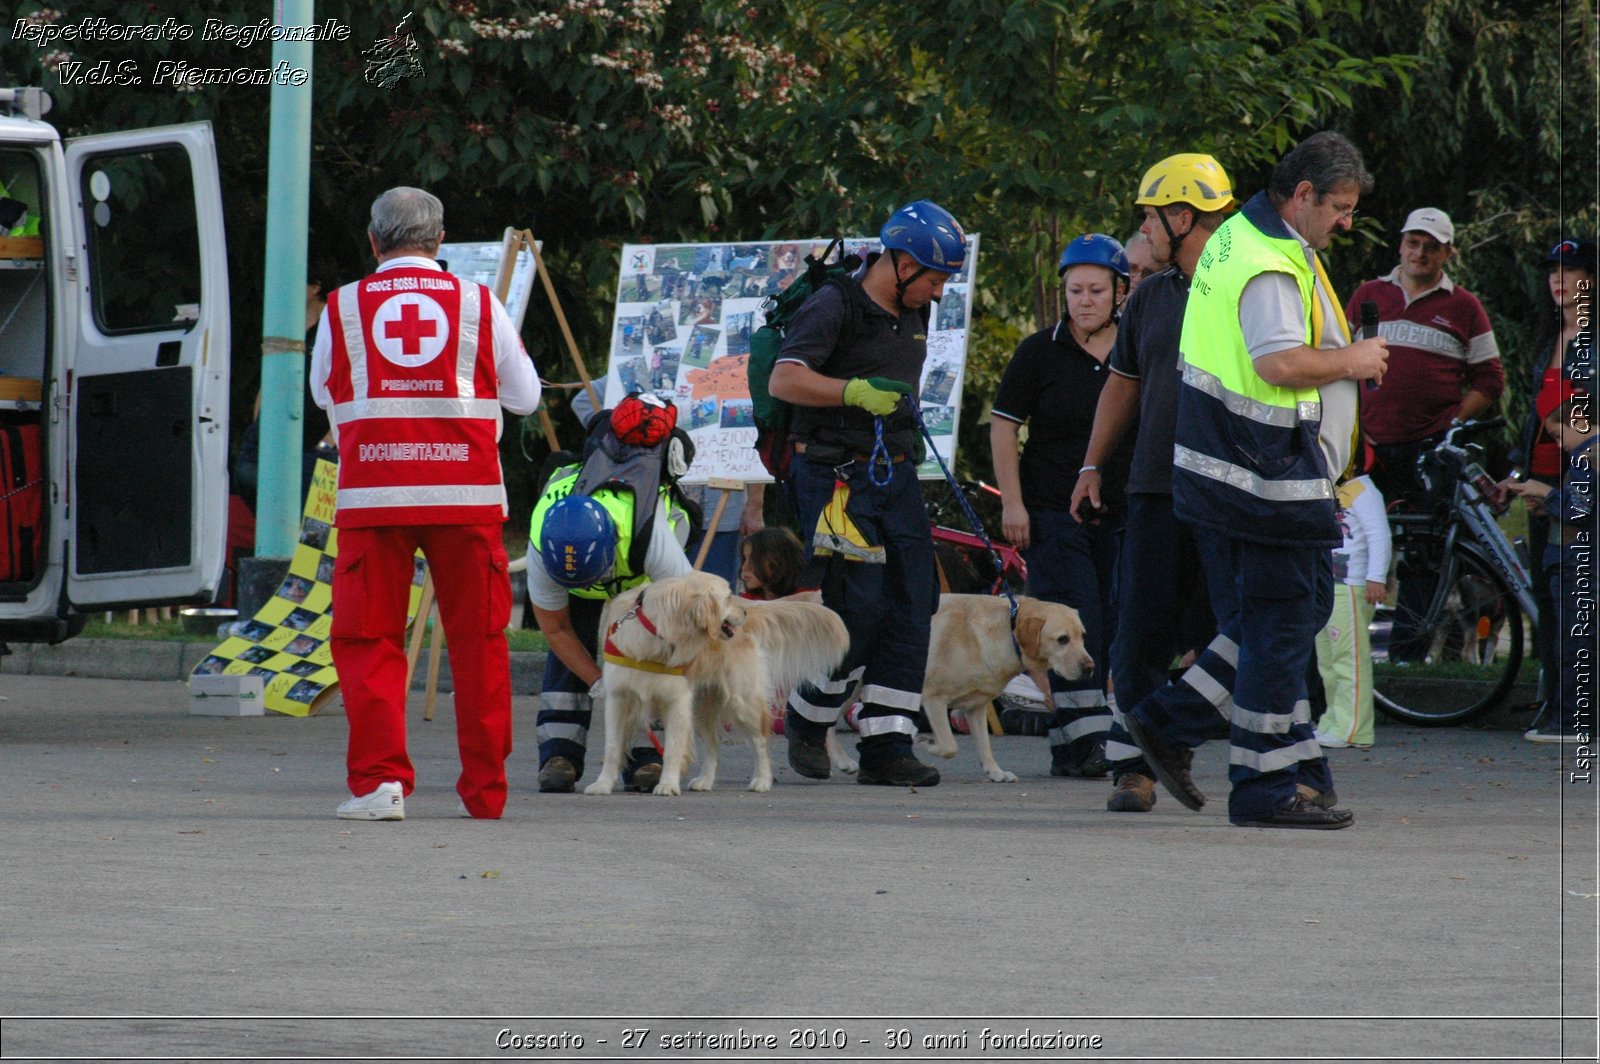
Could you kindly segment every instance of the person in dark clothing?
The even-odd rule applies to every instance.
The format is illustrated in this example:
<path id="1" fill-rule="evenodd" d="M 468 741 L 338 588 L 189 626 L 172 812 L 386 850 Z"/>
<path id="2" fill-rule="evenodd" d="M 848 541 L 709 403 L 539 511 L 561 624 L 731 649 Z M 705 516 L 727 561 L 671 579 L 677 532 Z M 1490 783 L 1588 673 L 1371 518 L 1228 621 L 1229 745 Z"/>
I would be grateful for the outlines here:
<path id="1" fill-rule="evenodd" d="M 1083 468 L 1097 401 L 1107 376 L 1106 365 L 1118 332 L 1116 311 L 1128 284 L 1128 265 L 1121 244 L 1107 235 L 1089 234 L 1073 240 L 1063 252 L 1058 270 L 1063 282 L 1066 314 L 1056 325 L 1022 340 L 1005 371 L 993 405 L 990 437 L 996 479 L 1004 502 L 1002 525 L 1007 538 L 1027 554 L 1029 595 L 1076 608 L 1085 626 L 1085 645 L 1098 667 L 1071 682 L 1050 672 L 1048 680 L 1054 710 L 1050 733 L 1052 776 L 1096 778 L 1106 775 L 1105 738 L 1111 721 L 1106 695 L 1108 647 L 1114 626 L 1113 577 L 1125 511 L 1123 498 L 1132 446 L 1124 446 L 1108 459 L 1102 490 L 1103 511 L 1076 518 L 1069 512 L 1075 469 Z M 1025 423 L 1030 431 L 1019 460 L 1019 431 Z"/>
<path id="2" fill-rule="evenodd" d="M 967 240 L 957 221 L 940 206 L 920 199 L 893 213 L 880 231 L 883 252 L 871 254 L 855 276 L 820 288 L 796 311 L 769 383 L 771 395 L 792 405 L 796 456 L 787 489 L 807 547 L 811 574 L 820 580 L 823 602 L 843 618 L 852 640 L 845 662 L 827 680 L 801 685 L 790 696 L 785 723 L 789 764 L 800 775 L 821 779 L 832 771 L 824 742 L 857 678 L 861 684 L 859 784 L 933 786 L 940 774 L 913 755 L 931 624 L 937 604 L 933 541 L 917 471 L 921 450 L 909 398 L 919 383 L 927 351 L 930 306 L 967 261 Z M 849 344 L 838 343 L 850 320 Z"/>

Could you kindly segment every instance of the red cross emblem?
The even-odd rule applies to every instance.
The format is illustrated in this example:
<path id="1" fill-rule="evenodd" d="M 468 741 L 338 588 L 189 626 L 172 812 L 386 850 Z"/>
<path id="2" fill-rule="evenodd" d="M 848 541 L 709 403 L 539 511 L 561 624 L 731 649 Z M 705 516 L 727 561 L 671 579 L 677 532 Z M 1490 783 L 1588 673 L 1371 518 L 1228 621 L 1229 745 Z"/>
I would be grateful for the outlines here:
<path id="1" fill-rule="evenodd" d="M 430 296 L 420 293 L 402 293 L 390 297 L 377 308 L 373 318 L 371 336 L 380 355 L 394 365 L 411 368 L 425 365 L 440 355 L 449 341 L 451 332 L 450 321 L 443 308 Z"/>
<path id="2" fill-rule="evenodd" d="M 401 307 L 399 320 L 385 323 L 385 338 L 392 339 L 399 338 L 402 342 L 402 354 L 410 356 L 421 354 L 421 338 L 437 336 L 438 322 L 422 319 L 417 304 L 407 303 Z"/>

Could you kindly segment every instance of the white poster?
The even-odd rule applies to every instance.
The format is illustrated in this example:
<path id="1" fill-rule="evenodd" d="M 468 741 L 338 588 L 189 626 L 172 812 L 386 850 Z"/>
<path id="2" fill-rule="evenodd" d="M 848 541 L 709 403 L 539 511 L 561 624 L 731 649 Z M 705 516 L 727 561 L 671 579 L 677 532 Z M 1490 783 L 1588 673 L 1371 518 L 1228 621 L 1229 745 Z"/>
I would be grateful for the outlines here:
<path id="1" fill-rule="evenodd" d="M 442 243 L 437 256 L 448 272 L 456 276 L 479 283 L 495 293 L 506 245 L 502 242 Z M 535 277 L 536 263 L 533 254 L 524 246 L 519 245 L 516 262 L 504 304 L 514 325 L 520 331 Z M 542 253 L 542 240 L 538 245 Z"/>
<path id="2" fill-rule="evenodd" d="M 830 241 L 809 239 L 725 244 L 627 245 L 623 248 L 604 402 L 609 408 L 634 391 L 648 391 L 672 402 L 678 407 L 678 424 L 693 436 L 697 459 L 686 481 L 700 483 L 714 477 L 750 482 L 771 481 L 752 447 L 756 436 L 746 372 L 750 335 L 765 322 L 764 302 L 801 275 L 806 254 L 821 254 Z M 956 438 L 972 294 L 975 284 L 979 235 L 970 233 L 966 266 L 948 283 L 943 300 L 933 308 L 919 398 L 924 421 L 940 454 L 950 462 Z M 877 239 L 846 239 L 845 251 L 863 256 L 879 247 Z M 931 454 L 918 473 L 923 479 L 942 476 Z"/>

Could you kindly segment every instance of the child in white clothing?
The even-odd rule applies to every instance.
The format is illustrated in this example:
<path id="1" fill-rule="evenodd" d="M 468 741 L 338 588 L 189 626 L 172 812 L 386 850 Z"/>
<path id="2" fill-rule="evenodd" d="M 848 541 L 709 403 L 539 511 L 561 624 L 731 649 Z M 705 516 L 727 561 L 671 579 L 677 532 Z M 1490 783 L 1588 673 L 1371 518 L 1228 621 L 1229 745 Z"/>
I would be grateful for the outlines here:
<path id="1" fill-rule="evenodd" d="M 1334 606 L 1328 622 L 1316 640 L 1317 660 L 1326 695 L 1327 709 L 1315 726 L 1315 737 L 1322 746 L 1369 748 L 1374 740 L 1372 668 L 1369 628 L 1377 604 L 1384 599 L 1391 552 L 1391 538 L 1383 497 L 1369 476 L 1359 475 L 1341 483 L 1337 495 L 1343 543 L 1332 555 L 1335 584 Z"/>

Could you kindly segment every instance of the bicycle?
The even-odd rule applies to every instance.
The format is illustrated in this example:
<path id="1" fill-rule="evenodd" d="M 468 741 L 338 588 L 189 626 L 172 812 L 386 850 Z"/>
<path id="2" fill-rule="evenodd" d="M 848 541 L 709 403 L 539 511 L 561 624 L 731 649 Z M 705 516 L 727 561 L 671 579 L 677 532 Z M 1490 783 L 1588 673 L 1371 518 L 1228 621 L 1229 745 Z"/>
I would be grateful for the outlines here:
<path id="1" fill-rule="evenodd" d="M 1027 582 L 1027 566 L 1022 554 L 1015 546 L 991 534 L 988 541 L 1001 562 L 998 573 L 983 540 L 976 532 L 966 531 L 946 525 L 948 507 L 935 496 L 929 499 L 928 506 L 937 559 L 942 577 L 941 590 L 957 593 L 1003 594 L 1007 588 L 1014 594 L 1021 594 Z M 976 512 L 985 509 L 986 496 L 1000 497 L 998 489 L 981 481 L 961 481 L 960 488 Z M 994 524 L 986 519 L 982 522 L 987 526 Z"/>
<path id="2" fill-rule="evenodd" d="M 1468 723 L 1501 703 L 1516 682 L 1538 618 L 1529 571 L 1494 519 L 1505 510 L 1494 502 L 1494 483 L 1480 464 L 1482 450 L 1474 443 L 1457 443 L 1458 437 L 1504 425 L 1504 419 L 1493 419 L 1452 427 L 1437 446 L 1418 457 L 1418 470 L 1429 504 L 1425 509 L 1391 511 L 1393 586 L 1370 626 L 1374 663 L 1374 693 L 1378 709 L 1392 718 L 1423 727 Z"/>

